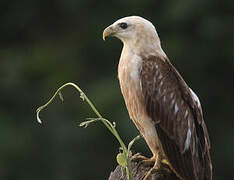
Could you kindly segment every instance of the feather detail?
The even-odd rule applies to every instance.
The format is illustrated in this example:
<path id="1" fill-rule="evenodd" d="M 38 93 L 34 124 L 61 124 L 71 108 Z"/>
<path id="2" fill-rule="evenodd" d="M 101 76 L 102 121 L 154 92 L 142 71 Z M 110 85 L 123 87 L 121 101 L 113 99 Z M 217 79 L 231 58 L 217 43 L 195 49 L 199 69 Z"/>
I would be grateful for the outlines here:
<path id="1" fill-rule="evenodd" d="M 146 106 L 146 110 L 149 116 L 154 121 L 158 136 L 161 142 L 163 150 L 173 168 L 179 176 L 186 180 L 212 180 L 212 168 L 209 151 L 210 145 L 207 130 L 203 118 L 200 103 L 195 93 L 191 91 L 180 75 L 172 65 L 168 59 L 160 56 L 153 56 L 143 60 L 142 65 L 142 69 L 140 75 L 143 96 L 144 96 Z"/>

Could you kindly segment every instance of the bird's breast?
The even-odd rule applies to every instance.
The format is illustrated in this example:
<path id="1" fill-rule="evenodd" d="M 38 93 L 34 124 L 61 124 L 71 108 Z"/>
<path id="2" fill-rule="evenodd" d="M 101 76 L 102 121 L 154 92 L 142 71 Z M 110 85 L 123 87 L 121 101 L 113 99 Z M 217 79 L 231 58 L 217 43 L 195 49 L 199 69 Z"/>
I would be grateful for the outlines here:
<path id="1" fill-rule="evenodd" d="M 123 95 L 125 102 L 127 108 L 129 113 L 130 118 L 133 120 L 137 127 L 141 132 L 145 129 L 142 127 L 145 122 L 144 121 L 146 115 L 146 111 L 144 103 L 144 99 L 141 88 L 140 76 L 140 72 L 142 63 L 142 59 L 139 56 L 135 55 L 131 55 L 127 56 L 121 56 L 118 69 L 118 76 L 120 83 L 121 91 Z"/>
<path id="2" fill-rule="evenodd" d="M 145 139 L 153 154 L 156 154 L 160 146 L 160 142 L 158 140 L 158 136 L 156 131 L 154 122 L 152 120 L 148 115 L 146 111 L 145 99 L 144 98 L 142 91 L 140 76 L 140 73 L 142 65 L 142 60 L 139 56 L 133 55 L 126 53 L 124 56 L 122 52 L 118 68 L 118 76 L 120 83 L 121 91 L 123 95 L 128 112 L 130 117 L 133 121 L 136 126 Z"/>

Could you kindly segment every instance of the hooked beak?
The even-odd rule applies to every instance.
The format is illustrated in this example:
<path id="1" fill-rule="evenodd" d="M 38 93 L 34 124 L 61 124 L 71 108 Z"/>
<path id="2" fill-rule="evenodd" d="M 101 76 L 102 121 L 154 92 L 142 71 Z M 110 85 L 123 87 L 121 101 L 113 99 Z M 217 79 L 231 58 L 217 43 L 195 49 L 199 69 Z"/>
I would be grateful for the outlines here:
<path id="1" fill-rule="evenodd" d="M 105 38 L 109 36 L 112 36 L 116 33 L 112 25 L 111 25 L 106 28 L 105 29 L 103 32 L 103 39 L 105 42 Z"/>

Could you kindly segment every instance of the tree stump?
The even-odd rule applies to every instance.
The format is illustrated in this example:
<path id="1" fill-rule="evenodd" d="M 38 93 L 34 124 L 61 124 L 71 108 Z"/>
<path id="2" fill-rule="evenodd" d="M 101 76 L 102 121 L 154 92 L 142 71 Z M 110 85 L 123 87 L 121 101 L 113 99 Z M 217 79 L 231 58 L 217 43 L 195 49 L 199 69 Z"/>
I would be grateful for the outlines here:
<path id="1" fill-rule="evenodd" d="M 143 179 L 146 174 L 152 167 L 143 165 L 140 161 L 132 161 L 131 164 L 131 169 L 132 179 L 135 180 L 143 180 Z M 163 167 L 166 167 L 159 170 L 152 171 L 150 177 L 147 179 L 152 180 L 179 180 L 173 172 L 165 169 L 165 168 L 169 169 L 169 167 L 163 164 Z M 120 165 L 119 164 L 113 172 L 112 171 L 109 177 L 109 180 L 127 180 L 125 170 L 123 176 L 122 174 Z"/>

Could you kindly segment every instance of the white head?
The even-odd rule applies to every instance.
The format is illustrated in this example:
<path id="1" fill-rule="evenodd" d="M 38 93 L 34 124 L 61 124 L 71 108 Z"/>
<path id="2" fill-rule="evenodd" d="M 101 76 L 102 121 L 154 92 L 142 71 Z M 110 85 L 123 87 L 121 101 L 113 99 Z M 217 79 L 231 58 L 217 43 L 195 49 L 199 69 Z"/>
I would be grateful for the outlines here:
<path id="1" fill-rule="evenodd" d="M 104 41 L 107 36 L 114 36 L 120 39 L 127 48 L 129 48 L 135 53 L 139 55 L 145 55 L 143 56 L 162 54 L 160 55 L 165 55 L 162 49 L 161 50 L 160 40 L 157 33 L 155 28 L 152 23 L 145 19 L 141 17 L 137 16 L 128 16 L 130 17 L 125 17 L 118 20 L 111 25 L 106 28 L 103 33 L 103 37 Z"/>

